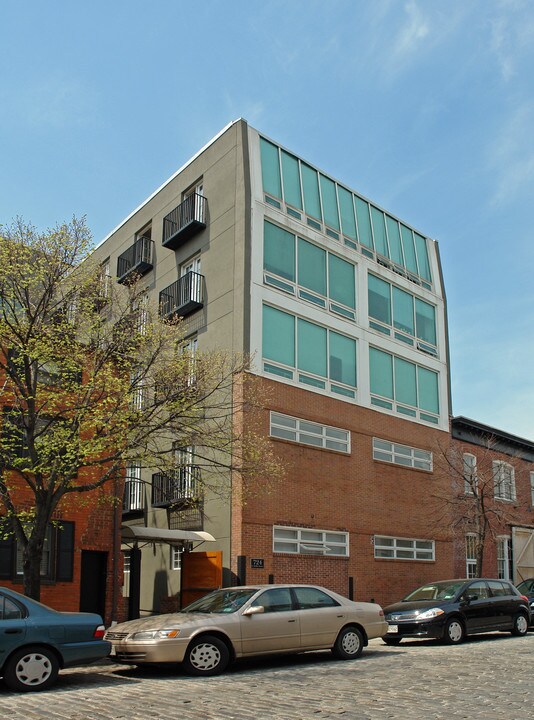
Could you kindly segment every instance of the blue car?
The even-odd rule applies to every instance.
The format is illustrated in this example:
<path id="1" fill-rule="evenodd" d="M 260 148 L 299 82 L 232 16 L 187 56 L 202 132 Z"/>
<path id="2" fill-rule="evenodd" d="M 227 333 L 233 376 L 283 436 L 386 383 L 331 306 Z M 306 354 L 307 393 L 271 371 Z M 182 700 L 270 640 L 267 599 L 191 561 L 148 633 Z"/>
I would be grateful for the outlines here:
<path id="1" fill-rule="evenodd" d="M 9 689 L 25 692 L 46 690 L 56 681 L 59 669 L 97 661 L 108 656 L 112 645 L 103 639 L 105 629 L 99 614 L 59 612 L 9 589 L 0 587 L 0 673 Z"/>
<path id="2" fill-rule="evenodd" d="M 516 585 L 516 586 L 520 593 L 527 597 L 531 611 L 531 627 L 534 626 L 534 578 L 529 578 Z"/>

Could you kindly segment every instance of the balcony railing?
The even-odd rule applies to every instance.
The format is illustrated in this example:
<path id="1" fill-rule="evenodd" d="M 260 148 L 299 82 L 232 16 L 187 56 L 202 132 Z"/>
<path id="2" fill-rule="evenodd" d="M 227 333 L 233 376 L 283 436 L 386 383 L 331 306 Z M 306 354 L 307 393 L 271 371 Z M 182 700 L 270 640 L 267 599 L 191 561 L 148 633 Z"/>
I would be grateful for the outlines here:
<path id="1" fill-rule="evenodd" d="M 167 248 L 171 249 L 175 249 L 179 247 L 195 234 L 206 227 L 206 217 L 207 203 L 205 197 L 197 193 L 191 193 L 183 202 L 164 218 L 163 223 L 163 232 L 162 245 Z"/>
<path id="2" fill-rule="evenodd" d="M 204 275 L 191 271 L 160 292 L 159 301 L 160 313 L 162 317 L 169 318 L 176 316 L 184 317 L 203 307 L 203 297 Z"/>
<path id="3" fill-rule="evenodd" d="M 145 483 L 137 480 L 129 480 L 127 479 L 124 486 L 123 505 L 123 512 L 131 512 L 142 511 L 145 507 Z"/>
<path id="4" fill-rule="evenodd" d="M 200 480 L 201 475 L 199 466 L 193 465 L 185 465 L 168 474 L 158 473 L 152 475 L 152 507 L 167 507 L 171 505 L 190 502 L 198 498 L 201 489 Z"/>
<path id="5" fill-rule="evenodd" d="M 141 276 L 145 274 L 153 268 L 153 241 L 147 237 L 140 237 L 134 242 L 135 243 L 117 258 L 117 281 L 120 283 L 125 283 L 132 277 L 136 275 Z"/>

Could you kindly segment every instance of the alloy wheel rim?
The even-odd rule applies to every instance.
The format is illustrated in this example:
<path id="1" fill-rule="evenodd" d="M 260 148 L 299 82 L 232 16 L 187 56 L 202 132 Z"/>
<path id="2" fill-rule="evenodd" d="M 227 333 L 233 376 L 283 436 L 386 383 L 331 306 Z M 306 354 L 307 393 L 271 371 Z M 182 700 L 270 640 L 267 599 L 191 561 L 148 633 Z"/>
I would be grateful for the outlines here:
<path id="1" fill-rule="evenodd" d="M 16 666 L 16 676 L 19 681 L 25 685 L 33 686 L 42 684 L 49 678 L 52 672 L 52 665 L 49 658 L 39 653 L 31 653 L 20 659 Z"/>

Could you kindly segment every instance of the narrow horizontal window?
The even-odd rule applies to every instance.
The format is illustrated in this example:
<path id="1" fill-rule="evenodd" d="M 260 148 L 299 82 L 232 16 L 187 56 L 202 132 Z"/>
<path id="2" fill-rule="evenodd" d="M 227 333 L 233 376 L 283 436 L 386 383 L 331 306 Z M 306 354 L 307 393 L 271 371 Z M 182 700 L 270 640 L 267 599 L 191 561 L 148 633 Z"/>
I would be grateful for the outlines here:
<path id="1" fill-rule="evenodd" d="M 297 527 L 273 526 L 273 551 L 280 553 L 305 554 L 311 555 L 349 557 L 349 534 L 345 532 L 331 531 Z"/>
<path id="2" fill-rule="evenodd" d="M 325 449 L 330 449 L 345 453 L 350 453 L 350 431 L 324 425 L 274 412 L 270 412 L 270 437 L 276 437 Z"/>
<path id="3" fill-rule="evenodd" d="M 425 540 L 401 538 L 382 536 L 374 536 L 374 558 L 381 558 L 407 560 L 430 561 L 435 561 L 435 544 L 433 540 Z"/>
<path id="4" fill-rule="evenodd" d="M 432 471 L 432 452 L 423 450 L 408 446 L 383 440 L 377 438 L 373 438 L 373 459 L 423 470 Z"/>

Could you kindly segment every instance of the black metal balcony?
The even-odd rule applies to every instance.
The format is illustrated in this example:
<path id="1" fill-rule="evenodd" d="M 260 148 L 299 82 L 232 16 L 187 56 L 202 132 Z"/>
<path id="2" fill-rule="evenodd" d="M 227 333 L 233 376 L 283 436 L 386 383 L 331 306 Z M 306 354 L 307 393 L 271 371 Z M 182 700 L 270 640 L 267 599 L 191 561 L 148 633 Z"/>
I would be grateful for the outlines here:
<path id="1" fill-rule="evenodd" d="M 145 483 L 139 480 L 126 479 L 124 487 L 123 504 L 123 513 L 128 513 L 143 512 L 145 505 Z"/>
<path id="2" fill-rule="evenodd" d="M 197 193 L 191 193 L 183 202 L 164 218 L 163 223 L 163 232 L 162 245 L 167 248 L 172 249 L 178 248 L 194 235 L 206 227 L 206 215 L 207 203 L 205 197 Z"/>
<path id="3" fill-rule="evenodd" d="M 178 280 L 160 292 L 159 301 L 160 313 L 162 317 L 169 318 L 176 316 L 184 317 L 203 307 L 203 296 L 204 276 L 191 270 Z"/>
<path id="4" fill-rule="evenodd" d="M 166 507 L 177 504 L 187 504 L 199 498 L 201 488 L 200 483 L 200 467 L 195 465 L 185 465 L 168 474 L 158 473 L 152 475 L 152 507 Z"/>
<path id="5" fill-rule="evenodd" d="M 135 276 L 141 276 L 145 274 L 153 268 L 153 241 L 147 237 L 139 237 L 134 244 L 118 257 L 117 264 L 117 281 L 120 283 L 126 283 L 131 278 Z"/>

